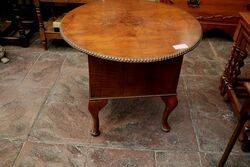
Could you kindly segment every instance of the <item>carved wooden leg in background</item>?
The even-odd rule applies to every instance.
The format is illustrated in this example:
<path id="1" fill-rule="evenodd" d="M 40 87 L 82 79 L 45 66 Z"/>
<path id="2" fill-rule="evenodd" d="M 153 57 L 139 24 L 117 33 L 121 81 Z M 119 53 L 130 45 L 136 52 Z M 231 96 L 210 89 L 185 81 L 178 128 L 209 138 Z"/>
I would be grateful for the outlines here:
<path id="1" fill-rule="evenodd" d="M 170 127 L 167 121 L 168 121 L 168 118 L 171 112 L 174 110 L 178 103 L 177 95 L 172 95 L 174 96 L 165 96 L 161 97 L 161 98 L 165 104 L 166 105 L 162 118 L 162 130 L 166 132 L 169 132 L 170 131 Z"/>
<path id="2" fill-rule="evenodd" d="M 88 108 L 93 120 L 93 129 L 91 131 L 91 135 L 94 136 L 98 136 L 100 135 L 99 124 L 99 119 L 98 115 L 101 109 L 105 107 L 107 105 L 108 101 L 109 100 L 89 100 L 89 103 Z"/>
<path id="3" fill-rule="evenodd" d="M 246 51 L 241 49 L 239 46 L 241 44 L 237 44 L 235 41 L 235 44 L 233 46 L 232 52 L 221 79 L 220 87 L 219 87 L 221 95 L 223 96 L 225 100 L 228 100 L 227 93 L 228 90 L 233 88 L 238 76 L 241 74 L 241 71 L 240 71 L 244 64 L 244 60 L 247 56 L 248 55 Z"/>

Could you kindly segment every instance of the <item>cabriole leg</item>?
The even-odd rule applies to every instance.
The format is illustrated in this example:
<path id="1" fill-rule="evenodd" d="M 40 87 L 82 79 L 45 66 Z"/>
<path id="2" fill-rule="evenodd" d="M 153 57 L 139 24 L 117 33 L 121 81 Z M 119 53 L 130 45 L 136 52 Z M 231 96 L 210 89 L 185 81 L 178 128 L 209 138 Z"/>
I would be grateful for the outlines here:
<path id="1" fill-rule="evenodd" d="M 93 127 L 91 131 L 91 135 L 94 136 L 98 136 L 100 135 L 99 124 L 99 118 L 98 113 L 99 115 L 100 110 L 106 106 L 108 102 L 108 100 L 89 100 L 89 103 L 88 108 L 90 113 L 92 117 L 93 123 Z"/>
<path id="2" fill-rule="evenodd" d="M 174 96 L 165 96 L 161 97 L 161 98 L 165 104 L 166 105 L 162 118 L 162 130 L 166 132 L 169 132 L 170 131 L 170 127 L 168 123 L 168 118 L 171 112 L 174 110 L 178 103 L 177 95 L 172 95 Z"/>

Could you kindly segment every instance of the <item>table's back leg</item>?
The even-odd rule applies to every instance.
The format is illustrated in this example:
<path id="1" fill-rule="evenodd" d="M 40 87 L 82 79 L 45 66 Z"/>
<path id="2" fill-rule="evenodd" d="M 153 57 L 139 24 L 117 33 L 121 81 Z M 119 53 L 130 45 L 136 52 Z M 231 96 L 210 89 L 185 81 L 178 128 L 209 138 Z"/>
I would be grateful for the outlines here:
<path id="1" fill-rule="evenodd" d="M 178 103 L 177 95 L 174 95 L 170 96 L 162 96 L 161 98 L 165 104 L 166 105 L 165 108 L 162 118 L 162 130 L 166 132 L 169 132 L 171 128 L 170 127 L 168 123 L 168 118 L 171 112 L 174 110 Z"/>
<path id="2" fill-rule="evenodd" d="M 108 102 L 108 100 L 104 99 L 106 100 L 89 100 L 89 103 L 88 108 L 93 120 L 93 127 L 91 131 L 91 135 L 94 136 L 98 136 L 100 135 L 99 124 L 99 118 L 98 113 L 99 115 L 100 110 L 106 106 Z"/>

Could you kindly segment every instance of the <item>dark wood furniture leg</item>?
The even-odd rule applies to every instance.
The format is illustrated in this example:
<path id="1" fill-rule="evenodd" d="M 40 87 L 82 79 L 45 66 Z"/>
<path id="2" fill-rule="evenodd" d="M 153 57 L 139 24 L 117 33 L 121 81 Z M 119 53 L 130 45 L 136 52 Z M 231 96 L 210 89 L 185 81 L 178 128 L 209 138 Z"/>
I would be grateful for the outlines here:
<path id="1" fill-rule="evenodd" d="M 108 100 L 89 100 L 89 103 L 88 108 L 90 113 L 92 117 L 93 123 L 93 127 L 91 131 L 91 135 L 94 136 L 98 136 L 100 135 L 99 124 L 99 118 L 98 113 L 99 115 L 100 110 L 106 106 L 108 102 Z"/>
<path id="2" fill-rule="evenodd" d="M 170 127 L 167 121 L 170 114 L 175 108 L 177 106 L 178 102 L 177 95 L 172 95 L 174 96 L 162 96 L 161 98 L 165 104 L 166 105 L 162 118 L 162 130 L 165 132 L 169 132 L 171 128 Z"/>
<path id="3" fill-rule="evenodd" d="M 48 49 L 47 42 L 46 34 L 45 33 L 45 29 L 41 13 L 40 8 L 40 4 L 39 0 L 34 0 L 35 7 L 38 20 L 39 26 L 40 40 L 41 38 L 42 47 L 46 50 Z"/>
<path id="4" fill-rule="evenodd" d="M 246 122 L 249 118 L 249 114 L 250 102 L 248 101 L 244 103 L 242 108 L 240 112 L 240 115 L 239 120 L 236 127 L 230 140 L 222 157 L 219 163 L 218 167 L 223 167 L 226 162 L 231 151 L 243 128 Z"/>

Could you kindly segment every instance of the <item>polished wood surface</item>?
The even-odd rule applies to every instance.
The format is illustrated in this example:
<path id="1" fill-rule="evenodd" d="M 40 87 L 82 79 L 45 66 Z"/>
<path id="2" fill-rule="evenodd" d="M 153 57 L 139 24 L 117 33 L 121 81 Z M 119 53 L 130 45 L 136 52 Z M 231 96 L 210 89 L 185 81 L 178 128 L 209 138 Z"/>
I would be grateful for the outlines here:
<path id="1" fill-rule="evenodd" d="M 75 9 L 67 14 L 64 18 L 61 24 L 61 33 L 65 40 L 74 47 L 88 54 L 110 60 L 125 62 L 150 62 L 163 60 L 182 55 L 192 49 L 197 43 L 200 40 L 202 32 L 200 24 L 194 17 L 187 13 L 174 7 L 161 3 L 150 2 L 143 0 L 107 0 L 103 1 L 94 1 Z M 176 49 L 172 46 L 186 43 L 187 48 Z"/>
<path id="2" fill-rule="evenodd" d="M 75 9 L 67 14 L 62 21 L 61 26 L 61 34 L 68 43 L 77 49 L 88 54 L 89 72 L 89 111 L 93 120 L 93 127 L 90 133 L 94 136 L 100 135 L 98 113 L 105 107 L 109 99 L 125 98 L 159 96 L 166 105 L 163 114 L 161 122 L 163 131 L 167 132 L 171 131 L 168 122 L 168 118 L 170 114 L 178 104 L 177 92 L 176 92 L 184 54 L 193 49 L 200 40 L 202 32 L 199 22 L 189 14 L 183 11 L 162 3 L 158 3 L 141 0 L 107 0 L 103 1 L 96 1 Z M 174 49 L 173 45 L 181 44 L 187 48 Z"/>
<path id="3" fill-rule="evenodd" d="M 160 1 L 168 4 L 169 5 L 177 7 L 186 11 L 190 13 L 197 18 L 200 22 L 202 26 L 203 32 L 205 32 L 214 29 L 219 29 L 229 34 L 233 37 L 235 31 L 237 26 L 240 19 L 239 11 L 240 12 L 247 12 L 249 9 L 250 4 L 250 0 L 200 0 L 200 3 L 198 4 L 194 1 L 193 3 L 197 5 L 191 5 L 186 1 L 192 1 L 190 0 L 160 0 Z"/>
<path id="4" fill-rule="evenodd" d="M 176 95 L 176 91 L 183 58 L 183 56 L 178 57 L 163 61 L 147 63 L 128 63 L 118 62 L 102 59 L 88 55 L 89 69 L 89 75 L 90 99 L 94 100 L 103 99 L 126 98 L 136 97 L 155 96 L 161 96 Z"/>

